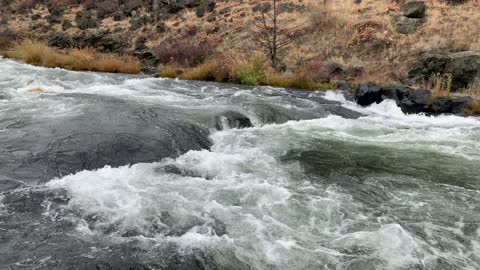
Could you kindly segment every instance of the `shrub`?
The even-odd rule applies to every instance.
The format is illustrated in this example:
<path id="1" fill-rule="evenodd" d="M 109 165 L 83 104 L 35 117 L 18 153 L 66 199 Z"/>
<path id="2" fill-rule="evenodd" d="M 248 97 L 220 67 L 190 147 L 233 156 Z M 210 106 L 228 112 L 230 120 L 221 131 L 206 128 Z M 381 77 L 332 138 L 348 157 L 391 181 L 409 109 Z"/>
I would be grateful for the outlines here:
<path id="1" fill-rule="evenodd" d="M 109 16 L 119 9 L 119 1 L 117 0 L 106 0 L 96 3 L 97 10 L 97 14 L 98 18 L 104 18 Z"/>
<path id="2" fill-rule="evenodd" d="M 72 70 L 81 71 L 85 71 L 92 70 L 92 64 L 95 58 L 94 53 L 92 49 L 74 49 L 68 54 L 67 59 L 67 67 Z"/>
<path id="3" fill-rule="evenodd" d="M 15 32 L 14 32 L 9 29 L 2 29 L 4 30 L 0 30 L 0 50 L 4 50 L 10 48 L 13 43 L 15 42 L 16 38 L 17 37 Z"/>
<path id="4" fill-rule="evenodd" d="M 267 76 L 265 83 L 270 86 L 286 88 L 306 89 L 313 90 L 325 90 L 329 88 L 328 85 L 318 83 L 309 78 L 303 73 L 296 73 L 286 74 L 272 73 Z"/>
<path id="5" fill-rule="evenodd" d="M 141 72 L 141 66 L 138 60 L 131 56 L 126 55 L 120 56 L 115 55 L 111 54 L 101 54 L 95 61 L 94 65 L 93 70 L 103 72 L 120 73 L 124 73 L 133 74 Z"/>
<path id="6" fill-rule="evenodd" d="M 451 91 L 452 81 L 452 75 L 447 73 L 448 74 L 437 74 L 433 76 L 432 77 L 433 88 L 432 93 L 437 96 L 449 96 Z"/>
<path id="7" fill-rule="evenodd" d="M 225 82 L 229 80 L 230 76 L 230 70 L 228 66 L 223 58 L 217 58 L 205 62 L 202 64 L 182 74 L 181 78 L 188 80 L 201 80 L 210 81 Z"/>
<path id="8" fill-rule="evenodd" d="M 179 69 L 173 64 L 160 64 L 157 69 L 160 77 L 171 78 L 178 78 L 181 73 Z"/>
<path id="9" fill-rule="evenodd" d="M 265 67 L 264 63 L 266 62 L 263 54 L 256 52 L 250 59 L 250 61 L 240 61 L 234 65 L 234 72 L 236 81 L 243 84 L 252 85 L 259 85 L 261 81 L 265 80 Z"/>
<path id="10" fill-rule="evenodd" d="M 36 0 L 24 0 L 20 2 L 19 7 L 20 10 L 26 10 L 34 8 L 38 3 L 38 1 Z"/>
<path id="11" fill-rule="evenodd" d="M 8 56 L 18 59 L 22 60 L 28 64 L 37 65 L 48 67 L 53 67 L 60 66 L 64 63 L 65 59 L 62 55 L 57 53 L 47 45 L 44 43 L 30 40 L 26 40 L 21 43 L 15 46 L 13 52 Z"/>
<path id="12" fill-rule="evenodd" d="M 213 55 L 216 49 L 216 44 L 206 41 L 198 41 L 194 39 L 175 39 L 171 38 L 162 42 L 158 45 L 152 48 L 153 53 L 157 56 L 161 63 L 165 64 L 170 63 L 174 63 L 183 66 L 189 67 L 193 67 L 203 63 L 209 56 Z"/>

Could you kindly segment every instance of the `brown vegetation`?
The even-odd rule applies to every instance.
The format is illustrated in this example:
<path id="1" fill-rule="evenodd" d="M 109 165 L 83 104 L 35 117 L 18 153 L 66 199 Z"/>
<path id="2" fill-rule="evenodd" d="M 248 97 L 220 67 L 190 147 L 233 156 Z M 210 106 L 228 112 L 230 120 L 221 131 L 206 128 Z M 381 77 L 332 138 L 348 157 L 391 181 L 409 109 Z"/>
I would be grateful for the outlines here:
<path id="1" fill-rule="evenodd" d="M 121 56 L 117 55 L 100 53 L 90 48 L 80 49 L 75 49 L 65 52 L 53 49 L 46 44 L 42 42 L 30 40 L 26 40 L 16 45 L 12 51 L 7 53 L 8 57 L 18 59 L 30 64 L 48 67 L 59 67 L 77 71 L 92 71 L 122 73 L 139 73 L 141 68 L 140 63 L 134 57 L 125 55 Z"/>

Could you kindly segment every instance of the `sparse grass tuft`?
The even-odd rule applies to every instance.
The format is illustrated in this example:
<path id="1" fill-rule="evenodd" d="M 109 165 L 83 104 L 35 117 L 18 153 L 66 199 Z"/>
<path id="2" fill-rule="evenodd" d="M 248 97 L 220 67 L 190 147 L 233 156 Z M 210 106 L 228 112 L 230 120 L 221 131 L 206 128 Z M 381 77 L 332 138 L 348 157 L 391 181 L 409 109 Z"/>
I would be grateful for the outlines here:
<path id="1" fill-rule="evenodd" d="M 432 94 L 435 96 L 450 96 L 452 83 L 452 75 L 450 74 L 437 74 L 432 77 L 433 86 L 432 90 Z"/>

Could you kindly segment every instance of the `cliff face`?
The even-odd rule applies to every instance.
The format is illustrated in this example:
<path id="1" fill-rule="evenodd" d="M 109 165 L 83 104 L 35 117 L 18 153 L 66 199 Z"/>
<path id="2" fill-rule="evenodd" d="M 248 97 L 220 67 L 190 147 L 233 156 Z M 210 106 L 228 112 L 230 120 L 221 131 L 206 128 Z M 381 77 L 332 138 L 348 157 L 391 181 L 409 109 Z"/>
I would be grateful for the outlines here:
<path id="1" fill-rule="evenodd" d="M 476 0 L 446 2 L 438 0 L 414 1 L 367 0 L 362 1 L 342 0 L 337 1 L 301 0 L 280 0 L 281 27 L 293 27 L 302 30 L 302 37 L 295 41 L 281 57 L 283 68 L 294 72 L 315 73 L 316 79 L 322 81 L 328 80 L 394 82 L 404 81 L 422 54 L 480 50 L 480 38 L 476 29 L 480 29 L 480 3 Z M 199 53 L 202 59 L 220 53 L 247 56 L 260 48 L 252 39 L 252 33 L 255 29 L 253 22 L 262 12 L 271 10 L 271 1 L 265 0 L 105 0 L 98 1 L 87 0 L 0 0 L 1 16 L 0 29 L 7 29 L 21 37 L 41 39 L 58 48 L 92 47 L 102 52 L 125 53 L 136 55 L 149 67 L 170 61 L 179 55 L 179 65 L 184 65 L 185 59 L 197 56 L 185 56 L 181 51 Z"/>

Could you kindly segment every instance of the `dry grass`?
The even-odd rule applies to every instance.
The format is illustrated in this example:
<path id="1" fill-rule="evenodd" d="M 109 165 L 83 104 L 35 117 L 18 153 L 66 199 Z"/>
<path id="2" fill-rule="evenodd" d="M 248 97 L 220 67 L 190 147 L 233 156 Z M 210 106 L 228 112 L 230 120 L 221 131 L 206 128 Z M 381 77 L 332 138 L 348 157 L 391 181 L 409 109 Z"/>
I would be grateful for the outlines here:
<path id="1" fill-rule="evenodd" d="M 125 73 L 132 74 L 139 73 L 141 70 L 138 60 L 131 56 L 127 55 L 120 56 L 111 54 L 101 54 L 99 58 L 95 62 L 95 70 L 100 72 L 104 72 Z"/>
<path id="2" fill-rule="evenodd" d="M 207 61 L 200 65 L 192 69 L 188 70 L 179 77 L 187 80 L 201 80 L 221 82 L 225 82 L 230 80 L 232 71 L 228 63 L 226 63 L 225 59 L 221 57 L 215 58 Z"/>
<path id="3" fill-rule="evenodd" d="M 286 88 L 300 89 L 313 90 L 326 90 L 331 88 L 329 84 L 321 83 L 317 82 L 310 78 L 304 73 L 272 73 L 268 74 L 264 83 L 266 85 L 277 87 Z"/>
<path id="4" fill-rule="evenodd" d="M 480 50 L 480 37 L 477 29 L 480 29 L 480 1 L 474 0 L 462 5 L 450 6 L 439 0 L 427 0 L 428 9 L 426 22 L 415 32 L 409 35 L 397 34 L 393 24 L 393 17 L 400 14 L 400 7 L 390 1 L 380 0 L 371 0 L 356 4 L 349 0 L 328 1 L 327 5 L 323 5 L 323 1 L 305 0 L 304 2 L 308 5 L 309 23 L 307 27 L 307 36 L 299 43 L 292 47 L 285 59 L 289 67 L 295 68 L 295 60 L 301 56 L 308 61 L 322 60 L 323 63 L 328 59 L 338 58 L 349 59 L 354 58 L 358 59 L 365 72 L 359 76 L 349 78 L 353 82 L 361 82 L 367 80 L 375 81 L 381 83 L 391 83 L 406 77 L 408 72 L 417 60 L 420 54 L 430 51 L 445 51 Z"/>
<path id="5" fill-rule="evenodd" d="M 181 74 L 183 71 L 173 64 L 162 64 L 157 67 L 157 70 L 160 77 L 169 78 L 178 78 Z"/>
<path id="6" fill-rule="evenodd" d="M 141 68 L 139 61 L 130 56 L 121 56 L 117 55 L 100 53 L 90 48 L 82 49 L 75 49 L 65 52 L 53 49 L 45 43 L 32 40 L 26 40 L 16 45 L 11 53 L 8 53 L 7 56 L 24 61 L 29 64 L 47 67 L 59 67 L 77 71 L 92 71 L 116 73 L 128 73 L 132 74 L 140 72 Z"/>

